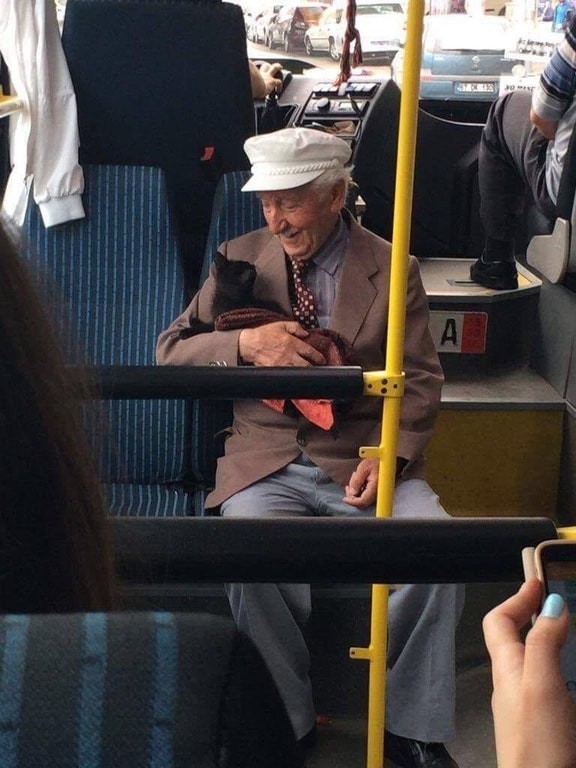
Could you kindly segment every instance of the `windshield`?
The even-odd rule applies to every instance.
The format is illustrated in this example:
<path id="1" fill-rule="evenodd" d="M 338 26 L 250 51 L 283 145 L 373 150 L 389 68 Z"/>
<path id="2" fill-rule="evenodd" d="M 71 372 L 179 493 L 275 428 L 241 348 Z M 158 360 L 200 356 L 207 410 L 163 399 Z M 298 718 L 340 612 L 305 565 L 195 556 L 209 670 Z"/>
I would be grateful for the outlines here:
<path id="1" fill-rule="evenodd" d="M 446 51 L 503 51 L 507 48 L 508 38 L 508 26 L 504 24 L 484 24 L 481 20 L 464 17 L 460 23 L 449 23 L 442 27 L 435 26 L 434 31 L 430 33 L 434 41 L 433 50 L 437 52 Z"/>
<path id="2" fill-rule="evenodd" d="M 356 8 L 356 16 L 365 15 L 378 15 L 394 13 L 403 13 L 402 6 L 398 3 L 377 3 L 379 4 L 363 5 L 358 5 Z"/>

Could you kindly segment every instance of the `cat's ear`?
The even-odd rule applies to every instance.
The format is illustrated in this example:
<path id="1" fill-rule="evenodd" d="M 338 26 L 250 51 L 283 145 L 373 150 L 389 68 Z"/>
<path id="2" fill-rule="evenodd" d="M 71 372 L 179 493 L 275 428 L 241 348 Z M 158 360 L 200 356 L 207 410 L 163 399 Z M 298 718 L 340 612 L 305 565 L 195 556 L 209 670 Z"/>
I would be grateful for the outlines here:
<path id="1" fill-rule="evenodd" d="M 227 260 L 225 256 L 220 252 L 216 251 L 213 257 L 213 262 L 216 270 L 219 271 L 223 266 L 227 264 Z"/>

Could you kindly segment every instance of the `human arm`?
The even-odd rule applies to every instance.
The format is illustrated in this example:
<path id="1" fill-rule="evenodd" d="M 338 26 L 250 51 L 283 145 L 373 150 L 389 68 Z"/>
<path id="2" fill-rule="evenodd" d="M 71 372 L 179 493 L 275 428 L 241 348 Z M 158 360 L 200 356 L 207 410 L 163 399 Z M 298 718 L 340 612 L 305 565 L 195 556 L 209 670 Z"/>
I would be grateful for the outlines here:
<path id="1" fill-rule="evenodd" d="M 429 330 L 429 315 L 427 298 L 422 284 L 417 260 L 410 256 L 408 275 L 403 367 L 405 374 L 404 388 L 396 454 L 396 480 L 400 478 L 405 469 L 420 459 L 433 431 L 436 414 L 439 407 L 443 375 Z M 345 501 L 353 506 L 365 507 L 375 503 L 379 465 L 377 459 L 365 459 L 360 461 L 345 487 Z M 372 439 L 373 444 L 379 440 L 382 426 L 378 420 Z"/>
<path id="2" fill-rule="evenodd" d="M 532 109 L 530 111 L 530 120 L 541 133 L 548 139 L 553 139 L 555 135 L 558 124 L 558 120 L 549 120 L 542 118 Z"/>
<path id="3" fill-rule="evenodd" d="M 560 651 L 567 638 L 569 615 L 565 608 L 558 618 L 540 615 L 522 643 L 520 632 L 539 609 L 541 594 L 541 583 L 535 577 L 524 583 L 518 593 L 491 611 L 484 619 L 483 626 L 485 640 L 492 663 L 493 691 L 492 699 L 498 768 L 573 768 L 576 764 L 576 704 L 568 692 L 560 670 Z"/>
<path id="4" fill-rule="evenodd" d="M 157 360 L 159 364 L 186 365 L 206 365 L 216 363 L 228 366 L 247 364 L 275 366 L 288 365 L 322 365 L 326 363 L 325 357 L 305 341 L 309 333 L 296 322 L 288 319 L 254 328 L 215 331 L 196 335 L 186 333 L 197 320 L 208 326 L 213 325 L 215 319 L 213 305 L 216 289 L 216 273 L 212 265 L 208 277 L 187 308 L 159 337 L 157 347 Z M 218 248 L 226 258 L 233 244 L 237 252 L 242 253 L 257 249 L 251 235 L 223 244 Z"/>
<path id="5" fill-rule="evenodd" d="M 252 93 L 253 99 L 263 99 L 275 90 L 278 94 L 282 89 L 282 79 L 276 76 L 281 72 L 282 67 L 280 63 L 261 62 L 259 67 L 249 59 L 249 68 Z"/>
<path id="6" fill-rule="evenodd" d="M 213 327 L 214 319 L 212 308 L 215 286 L 214 271 L 211 267 L 208 278 L 184 311 L 159 335 L 156 348 L 156 360 L 159 365 L 205 365 L 216 364 L 228 366 L 238 365 L 238 341 L 241 330 L 217 331 L 195 334 L 189 332 L 198 321 L 208 327 Z"/>
<path id="7" fill-rule="evenodd" d="M 555 135 L 556 125 L 573 101 L 576 91 L 576 15 L 571 20 L 564 37 L 551 57 L 542 73 L 538 84 L 533 93 L 530 117 L 533 124 L 549 139 Z"/>
<path id="8" fill-rule="evenodd" d="M 432 436 L 439 407 L 444 376 L 429 328 L 429 313 L 428 300 L 421 279 L 418 262 L 414 257 L 410 257 L 407 289 L 403 368 L 405 375 L 397 450 L 395 455 L 406 458 L 408 465 L 422 456 Z"/>
<path id="9" fill-rule="evenodd" d="M 34 177 L 34 198 L 39 205 L 45 225 L 50 226 L 85 216 L 80 195 L 83 191 L 83 174 L 78 162 L 79 137 L 78 133 L 75 95 L 61 44 L 54 0 L 39 0 L 35 3 L 18 0 L 3 0 L 0 4 L 0 49 L 8 67 L 14 91 L 24 102 L 24 109 L 13 117 L 13 130 L 11 134 L 11 157 L 13 168 L 4 194 L 3 205 L 6 214 L 19 224 L 23 221 L 26 205 L 29 176 Z"/>

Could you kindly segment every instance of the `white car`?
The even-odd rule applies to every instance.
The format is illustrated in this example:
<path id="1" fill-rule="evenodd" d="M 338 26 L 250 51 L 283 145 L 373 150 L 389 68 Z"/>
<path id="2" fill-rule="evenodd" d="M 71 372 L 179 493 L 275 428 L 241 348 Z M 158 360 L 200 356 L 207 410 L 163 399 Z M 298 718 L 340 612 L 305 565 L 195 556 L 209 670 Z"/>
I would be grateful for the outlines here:
<path id="1" fill-rule="evenodd" d="M 404 41 L 406 19 L 402 6 L 399 2 L 377 2 L 373 0 L 359 0 L 356 7 L 356 28 L 359 33 L 364 60 L 373 59 L 381 59 L 390 62 Z M 304 42 L 306 50 L 309 55 L 319 52 L 328 52 L 333 60 L 337 61 L 341 58 L 344 36 L 347 25 L 346 8 L 334 6 L 327 9 L 320 18 L 317 24 L 310 26 L 306 33 Z"/>
<path id="2" fill-rule="evenodd" d="M 274 4 L 276 5 L 269 6 L 256 16 L 254 26 L 254 35 L 251 40 L 256 43 L 265 43 L 268 34 L 268 30 L 274 16 L 276 16 L 281 10 L 284 4 Z"/>

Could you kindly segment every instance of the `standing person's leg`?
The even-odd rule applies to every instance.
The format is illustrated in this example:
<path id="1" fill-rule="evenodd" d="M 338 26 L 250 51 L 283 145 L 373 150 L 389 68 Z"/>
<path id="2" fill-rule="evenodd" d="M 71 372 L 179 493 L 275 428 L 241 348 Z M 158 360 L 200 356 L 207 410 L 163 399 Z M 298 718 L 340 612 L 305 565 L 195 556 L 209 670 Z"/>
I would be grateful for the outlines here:
<path id="1" fill-rule="evenodd" d="M 554 216 L 554 206 L 548 195 L 545 177 L 546 155 L 548 141 L 530 121 L 531 93 L 518 89 L 493 102 L 482 136 L 479 154 L 480 213 L 486 236 L 485 248 L 482 258 L 471 267 L 471 276 L 475 281 L 492 288 L 517 288 L 517 276 L 514 261 L 514 232 L 525 206 L 526 196 L 530 192 L 541 211 L 548 217 Z"/>
<path id="2" fill-rule="evenodd" d="M 548 141 L 530 121 L 531 93 L 519 89 L 493 102 L 482 136 L 479 157 L 479 181 L 481 201 L 480 213 L 487 236 L 498 242 L 513 241 L 515 227 L 523 211 L 527 192 L 531 193 L 535 202 L 545 215 L 554 215 L 554 206 L 548 195 L 545 177 L 546 154 Z"/>
<path id="3" fill-rule="evenodd" d="M 265 660 L 279 690 L 292 723 L 297 739 L 301 739 L 315 727 L 315 712 L 309 675 L 310 656 L 302 631 L 310 615 L 310 587 L 306 584 L 282 584 L 247 583 L 225 585 L 232 613 L 239 628 L 251 637 Z M 292 464 L 286 468 L 234 495 L 222 505 L 221 514 L 226 517 L 246 517 L 303 516 L 313 514 L 306 500 L 309 490 L 308 482 L 312 471 L 309 467 Z"/>

